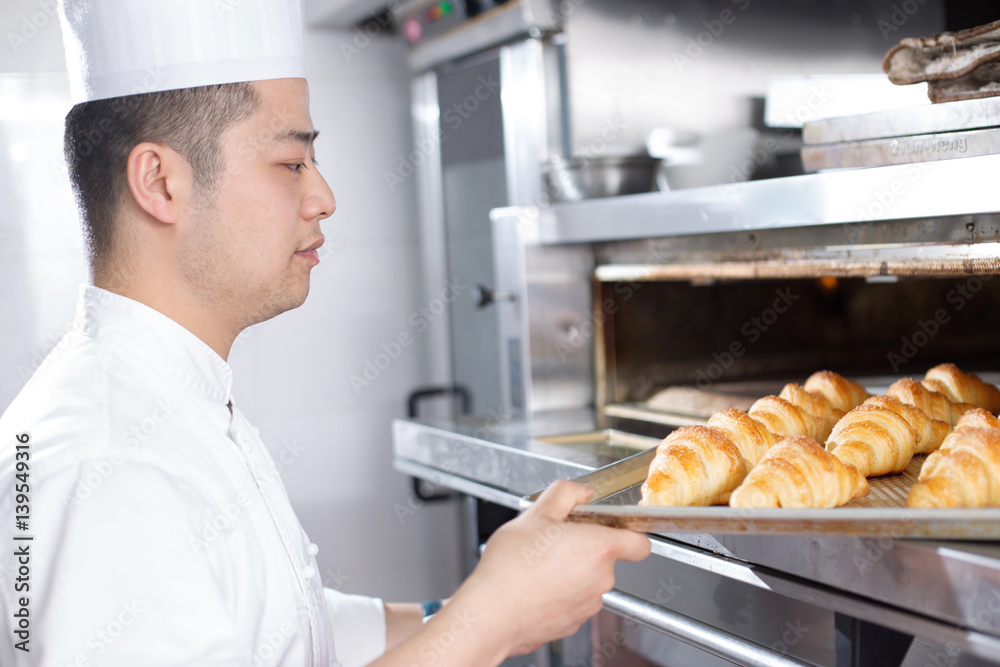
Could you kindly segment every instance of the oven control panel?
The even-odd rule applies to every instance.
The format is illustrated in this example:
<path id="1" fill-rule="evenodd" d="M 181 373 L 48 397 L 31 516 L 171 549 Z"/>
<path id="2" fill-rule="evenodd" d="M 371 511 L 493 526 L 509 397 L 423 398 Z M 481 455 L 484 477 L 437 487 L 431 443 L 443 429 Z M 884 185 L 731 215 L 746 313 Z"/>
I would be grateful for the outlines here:
<path id="1" fill-rule="evenodd" d="M 404 10 L 406 17 L 402 19 L 402 33 L 411 45 L 417 45 L 445 32 L 498 6 L 505 4 L 510 0 L 430 0 L 432 1 L 412 4 Z"/>

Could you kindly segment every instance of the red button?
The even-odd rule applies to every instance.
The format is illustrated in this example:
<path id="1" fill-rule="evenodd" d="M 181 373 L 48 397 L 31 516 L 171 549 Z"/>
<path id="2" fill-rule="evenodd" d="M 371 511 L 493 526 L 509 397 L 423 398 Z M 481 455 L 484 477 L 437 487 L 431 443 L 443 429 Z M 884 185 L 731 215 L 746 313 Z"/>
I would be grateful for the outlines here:
<path id="1" fill-rule="evenodd" d="M 423 28 L 421 23 L 415 16 L 411 16 L 404 22 L 403 33 L 408 42 L 412 44 L 419 42 L 423 34 Z"/>

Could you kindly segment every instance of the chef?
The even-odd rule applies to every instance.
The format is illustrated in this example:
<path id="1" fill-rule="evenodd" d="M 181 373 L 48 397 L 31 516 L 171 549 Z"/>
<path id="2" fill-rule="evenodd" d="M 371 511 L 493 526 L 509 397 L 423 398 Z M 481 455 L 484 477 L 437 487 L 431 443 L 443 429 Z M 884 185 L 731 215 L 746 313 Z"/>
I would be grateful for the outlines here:
<path id="1" fill-rule="evenodd" d="M 303 303 L 323 239 L 319 223 L 335 211 L 335 198 L 317 169 L 307 87 L 303 74 L 300 9 L 294 0 L 67 0 L 60 9 L 74 106 L 66 118 L 65 152 L 84 227 L 92 283 L 81 288 L 74 327 L 49 356 L 0 420 L 0 515 L 6 536 L 0 559 L 0 665 L 74 665 L 491 665 L 570 633 L 601 607 L 601 594 L 612 588 L 615 561 L 645 558 L 651 546 L 642 534 L 563 522 L 570 509 L 588 497 L 588 489 L 566 482 L 554 484 L 533 508 L 495 533 L 474 573 L 444 606 L 390 603 L 324 589 L 317 572 L 317 549 L 300 526 L 266 446 L 238 407 L 227 357 L 239 332 Z"/>

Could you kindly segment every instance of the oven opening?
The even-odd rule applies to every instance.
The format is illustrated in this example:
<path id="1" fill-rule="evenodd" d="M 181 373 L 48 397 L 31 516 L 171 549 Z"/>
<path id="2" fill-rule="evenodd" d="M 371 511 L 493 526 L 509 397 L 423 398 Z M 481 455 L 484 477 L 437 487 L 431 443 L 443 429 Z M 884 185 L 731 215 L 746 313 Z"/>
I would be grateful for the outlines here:
<path id="1" fill-rule="evenodd" d="M 756 398 L 778 392 L 786 382 L 801 382 L 813 372 L 827 368 L 862 382 L 872 391 L 883 390 L 900 377 L 919 376 L 938 363 L 951 362 L 992 382 L 1000 378 L 989 372 L 1000 365 L 1000 282 L 991 275 L 906 278 L 820 278 L 696 281 L 596 282 L 594 294 L 596 402 L 600 413 L 625 417 L 671 423 L 660 413 L 673 414 L 677 426 L 704 419 L 723 407 L 747 408 Z"/>

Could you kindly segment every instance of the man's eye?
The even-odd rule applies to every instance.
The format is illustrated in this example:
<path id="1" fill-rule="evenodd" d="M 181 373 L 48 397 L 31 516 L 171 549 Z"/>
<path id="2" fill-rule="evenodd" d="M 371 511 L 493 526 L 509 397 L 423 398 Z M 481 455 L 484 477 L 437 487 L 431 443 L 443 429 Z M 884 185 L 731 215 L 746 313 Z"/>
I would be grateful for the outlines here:
<path id="1" fill-rule="evenodd" d="M 304 163 L 296 163 L 294 164 L 289 164 L 285 166 L 287 166 L 296 173 L 300 173 L 301 170 L 305 167 Z"/>

